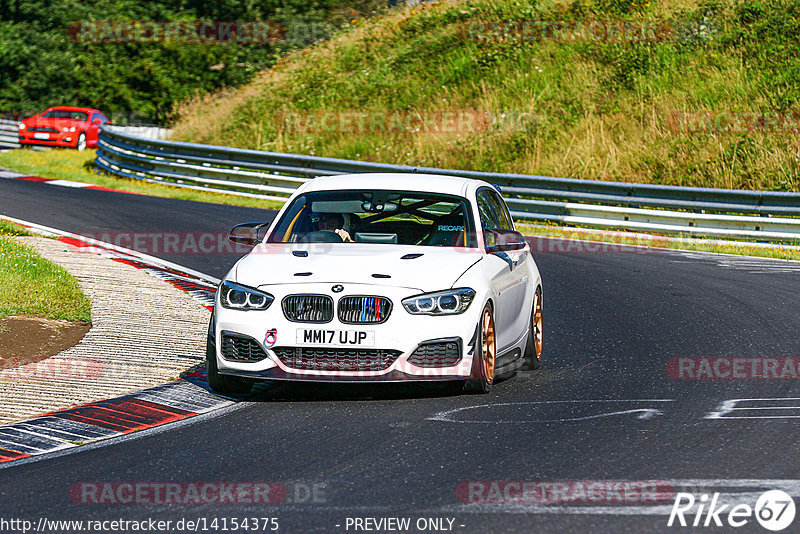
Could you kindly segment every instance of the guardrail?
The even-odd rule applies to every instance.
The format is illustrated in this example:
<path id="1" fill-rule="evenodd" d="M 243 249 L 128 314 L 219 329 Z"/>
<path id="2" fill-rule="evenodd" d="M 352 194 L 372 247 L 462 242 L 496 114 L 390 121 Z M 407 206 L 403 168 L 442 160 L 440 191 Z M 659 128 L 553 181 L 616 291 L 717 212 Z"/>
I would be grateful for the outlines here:
<path id="1" fill-rule="evenodd" d="M 19 122 L 5 119 L 0 119 L 0 148 L 20 148 L 20 145 L 18 141 L 19 137 Z"/>
<path id="2" fill-rule="evenodd" d="M 140 138 L 155 140 L 161 140 L 168 139 L 173 130 L 148 124 L 136 124 L 116 125 L 108 125 L 112 126 L 114 130 L 128 135 Z"/>
<path id="3" fill-rule="evenodd" d="M 95 164 L 101 169 L 120 176 L 183 187 L 275 200 L 284 200 L 301 184 L 318 176 L 371 172 L 431 173 L 481 179 L 500 186 L 514 218 L 554 222 L 563 224 L 675 234 L 770 241 L 800 241 L 800 193 L 735 190 L 668 186 L 498 173 L 417 167 L 260 151 L 182 142 L 144 139 L 125 134 L 112 126 L 102 130 Z"/>

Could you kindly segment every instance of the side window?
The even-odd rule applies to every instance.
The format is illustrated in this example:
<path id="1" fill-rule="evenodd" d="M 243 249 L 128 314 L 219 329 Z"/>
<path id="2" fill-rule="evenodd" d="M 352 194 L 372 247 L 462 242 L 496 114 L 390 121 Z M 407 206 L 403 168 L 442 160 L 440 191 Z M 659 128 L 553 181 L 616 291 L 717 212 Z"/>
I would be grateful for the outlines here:
<path id="1" fill-rule="evenodd" d="M 488 195 L 488 190 L 484 189 L 478 192 L 477 197 L 477 205 L 482 229 L 484 230 L 490 228 L 498 228 L 500 223 L 495 214 L 492 208 L 491 201 Z"/>
<path id="2" fill-rule="evenodd" d="M 311 230 L 310 210 L 306 210 L 306 203 L 305 198 L 301 196 L 296 199 L 288 209 L 282 218 L 279 224 L 268 238 L 267 242 L 273 243 L 290 242 L 290 237 L 294 242 L 303 234 Z"/>
<path id="3" fill-rule="evenodd" d="M 514 226 L 506 205 L 500 196 L 496 191 L 487 191 L 490 203 L 497 218 L 498 222 L 498 228 L 510 230 L 515 230 Z"/>

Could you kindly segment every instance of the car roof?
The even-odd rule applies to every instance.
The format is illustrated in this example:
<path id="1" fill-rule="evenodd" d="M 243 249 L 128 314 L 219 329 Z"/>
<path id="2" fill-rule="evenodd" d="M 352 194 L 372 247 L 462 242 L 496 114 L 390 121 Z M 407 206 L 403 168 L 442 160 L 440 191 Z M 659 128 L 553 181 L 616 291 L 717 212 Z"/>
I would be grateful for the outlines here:
<path id="1" fill-rule="evenodd" d="M 71 106 L 53 106 L 55 107 L 48 108 L 45 112 L 53 110 L 77 111 L 84 112 L 95 112 L 95 111 L 99 112 L 99 110 L 92 108 L 81 107 Z"/>
<path id="2" fill-rule="evenodd" d="M 302 192 L 329 190 L 396 190 L 435 193 L 465 196 L 470 187 L 491 186 L 491 184 L 478 180 L 460 177 L 434 174 L 400 173 L 361 173 L 318 177 L 309 182 Z"/>

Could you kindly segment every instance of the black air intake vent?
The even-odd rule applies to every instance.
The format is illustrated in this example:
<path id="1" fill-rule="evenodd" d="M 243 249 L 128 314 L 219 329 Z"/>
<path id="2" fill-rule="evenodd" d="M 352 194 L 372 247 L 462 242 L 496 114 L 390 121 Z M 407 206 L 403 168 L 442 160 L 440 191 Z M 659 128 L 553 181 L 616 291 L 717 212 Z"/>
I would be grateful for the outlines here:
<path id="1" fill-rule="evenodd" d="M 330 296 L 322 295 L 291 295 L 284 298 L 282 302 L 282 307 L 285 317 L 290 321 L 295 322 L 318 323 L 326 323 L 331 321 L 333 317 L 333 301 Z"/>

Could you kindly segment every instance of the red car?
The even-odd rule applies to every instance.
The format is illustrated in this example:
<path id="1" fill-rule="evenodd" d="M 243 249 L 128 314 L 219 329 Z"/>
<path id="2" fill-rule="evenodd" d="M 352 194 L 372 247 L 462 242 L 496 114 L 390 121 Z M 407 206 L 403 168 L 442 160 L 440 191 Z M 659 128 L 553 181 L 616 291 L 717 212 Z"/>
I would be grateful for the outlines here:
<path id="1" fill-rule="evenodd" d="M 19 125 L 19 142 L 23 145 L 34 145 L 68 147 L 75 148 L 79 151 L 83 151 L 86 147 L 97 148 L 99 130 L 101 125 L 108 123 L 108 118 L 97 109 L 78 107 L 61 106 L 50 108 L 40 115 L 24 119 Z"/>

